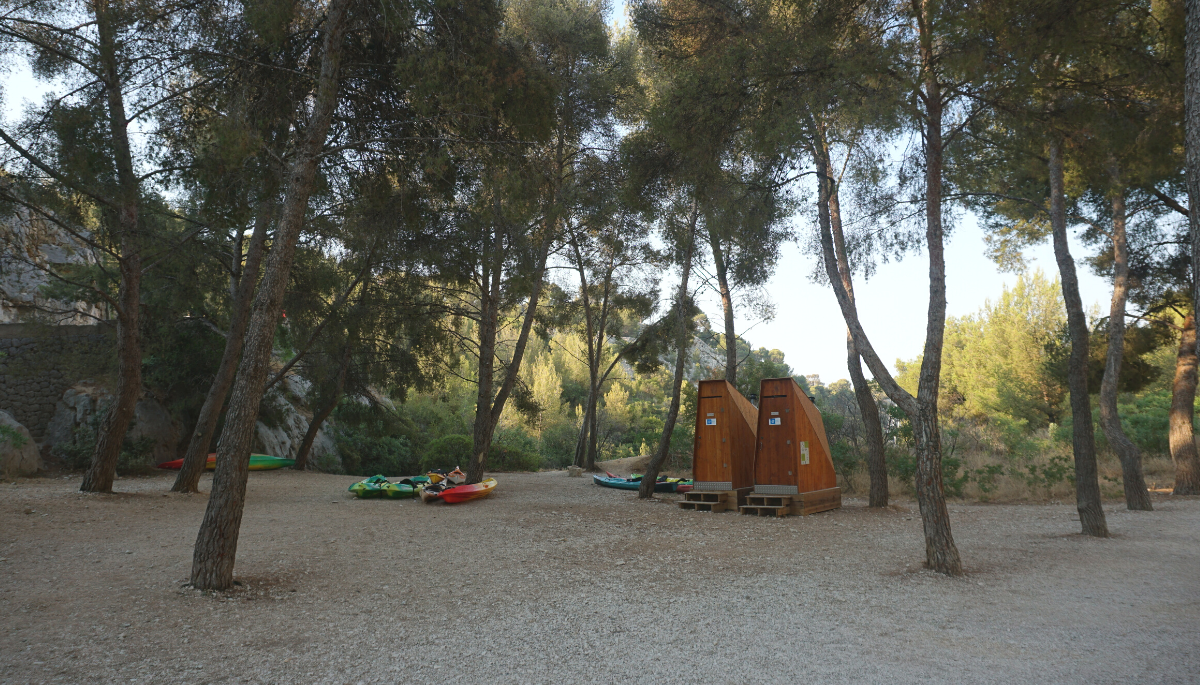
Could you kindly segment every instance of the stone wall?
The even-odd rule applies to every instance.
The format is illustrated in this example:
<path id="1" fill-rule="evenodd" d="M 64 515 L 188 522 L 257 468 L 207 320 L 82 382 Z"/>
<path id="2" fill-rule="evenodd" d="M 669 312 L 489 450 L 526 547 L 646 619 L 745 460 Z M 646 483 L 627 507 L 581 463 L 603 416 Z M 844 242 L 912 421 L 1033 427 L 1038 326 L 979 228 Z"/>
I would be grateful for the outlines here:
<path id="1" fill-rule="evenodd" d="M 98 325 L 84 326 L 50 326 L 34 324 L 0 324 L 0 409 L 7 412 L 29 429 L 35 439 L 41 440 L 54 413 L 57 401 L 63 396 L 64 391 L 83 378 L 98 378 L 115 371 L 115 335 L 111 327 Z"/>

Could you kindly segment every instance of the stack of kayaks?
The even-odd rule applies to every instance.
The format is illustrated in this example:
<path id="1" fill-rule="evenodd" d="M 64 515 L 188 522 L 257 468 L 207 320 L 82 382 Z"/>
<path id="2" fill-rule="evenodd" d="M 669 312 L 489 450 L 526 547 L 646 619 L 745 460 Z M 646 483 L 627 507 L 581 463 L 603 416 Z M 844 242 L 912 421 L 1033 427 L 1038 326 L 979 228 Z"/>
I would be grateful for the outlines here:
<path id="1" fill-rule="evenodd" d="M 294 466 L 295 460 L 291 459 L 253 453 L 250 457 L 249 470 L 271 470 Z M 182 468 L 183 458 L 158 464 L 156 468 L 178 470 Z M 216 453 L 208 454 L 206 465 L 207 470 L 215 470 Z"/>
<path id="2" fill-rule="evenodd" d="M 353 484 L 347 489 L 358 498 L 383 498 L 396 499 L 413 498 L 417 496 L 421 488 L 428 483 L 429 479 L 425 477 L 407 478 L 394 483 L 381 475 L 376 475 Z"/>
<path id="3" fill-rule="evenodd" d="M 594 484 L 611 488 L 627 490 L 639 490 L 641 485 L 642 476 L 638 474 L 633 474 L 626 479 L 607 472 L 605 476 L 593 475 Z M 693 483 L 691 479 L 671 478 L 660 476 L 655 483 L 654 492 L 686 492 L 692 489 Z"/>
<path id="4" fill-rule="evenodd" d="M 485 479 L 480 483 L 465 485 L 459 479 L 465 479 L 465 474 L 456 469 L 450 473 L 432 472 L 425 476 L 406 478 L 393 482 L 381 475 L 373 476 L 353 484 L 347 489 L 359 498 L 385 498 L 396 499 L 420 497 L 426 503 L 441 501 L 452 504 L 473 500 L 488 496 L 497 487 L 497 481 L 491 478 Z"/>

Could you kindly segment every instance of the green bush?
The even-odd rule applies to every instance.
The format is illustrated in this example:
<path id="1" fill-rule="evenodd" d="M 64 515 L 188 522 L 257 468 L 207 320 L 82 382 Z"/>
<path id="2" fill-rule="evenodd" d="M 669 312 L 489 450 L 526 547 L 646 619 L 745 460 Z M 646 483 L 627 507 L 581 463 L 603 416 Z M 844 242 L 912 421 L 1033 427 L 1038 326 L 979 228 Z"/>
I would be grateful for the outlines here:
<path id="1" fill-rule="evenodd" d="M 1047 464 L 1042 465 L 1032 464 L 1017 465 L 1009 469 L 1009 474 L 1024 481 L 1032 487 L 1040 487 L 1048 489 L 1061 482 L 1074 480 L 1075 473 L 1073 464 L 1068 457 L 1061 455 L 1055 455 L 1050 458 Z"/>
<path id="2" fill-rule="evenodd" d="M 1142 451 L 1163 454 L 1169 453 L 1169 416 L 1171 404 L 1171 394 L 1169 390 L 1156 390 L 1137 397 L 1131 397 L 1125 402 L 1119 403 L 1118 409 L 1122 419 L 1122 425 L 1127 435 Z"/>
<path id="3" fill-rule="evenodd" d="M 504 471 L 508 472 L 519 471 L 537 471 L 541 464 L 541 456 L 536 452 L 531 452 L 507 446 L 493 444 L 489 451 L 486 466 L 487 471 Z"/>
<path id="4" fill-rule="evenodd" d="M 343 468 L 346 473 L 353 475 L 369 475 L 382 474 L 391 476 L 417 475 L 421 470 L 420 462 L 414 455 L 408 440 L 402 436 L 386 436 L 373 437 L 360 429 L 347 425 L 337 424 L 335 439 Z M 333 463 L 317 465 L 322 470 L 332 470 Z"/>
<path id="5" fill-rule="evenodd" d="M 861 464 L 862 460 L 860 456 L 851 444 L 846 440 L 838 440 L 831 444 L 831 458 L 836 472 L 844 477 L 857 471 Z"/>
<path id="6" fill-rule="evenodd" d="M 448 471 L 460 466 L 466 468 L 470 461 L 473 448 L 473 442 L 471 437 L 464 435 L 447 435 L 430 442 L 426 447 L 425 452 L 420 461 L 420 467 L 423 472 L 436 469 Z"/>
<path id="7" fill-rule="evenodd" d="M 540 450 L 542 455 L 541 468 L 554 469 L 563 468 L 573 463 L 578 433 L 578 428 L 571 423 L 563 422 L 556 422 L 542 430 Z"/>
<path id="8" fill-rule="evenodd" d="M 944 490 L 947 495 L 954 497 L 962 497 L 964 488 L 977 474 L 972 471 L 963 469 L 963 460 L 957 457 L 949 456 L 942 456 L 942 477 Z M 888 473 L 911 487 L 913 486 L 917 465 L 916 455 L 912 451 L 895 449 L 888 452 L 886 459 Z"/>

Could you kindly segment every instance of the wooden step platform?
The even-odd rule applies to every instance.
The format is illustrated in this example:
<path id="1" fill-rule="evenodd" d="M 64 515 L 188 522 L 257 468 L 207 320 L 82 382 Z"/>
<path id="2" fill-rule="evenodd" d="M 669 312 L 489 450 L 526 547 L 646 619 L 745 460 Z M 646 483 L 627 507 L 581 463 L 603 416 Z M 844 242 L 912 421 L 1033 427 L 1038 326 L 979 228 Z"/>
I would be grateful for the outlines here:
<path id="1" fill-rule="evenodd" d="M 749 494 L 744 505 L 739 508 L 740 513 L 761 516 L 785 516 L 791 514 L 808 515 L 841 507 L 841 491 L 840 487 L 792 495 Z"/>
<path id="2" fill-rule="evenodd" d="M 740 507 L 740 513 L 759 516 L 775 516 L 779 517 L 791 514 L 791 507 L 789 503 L 782 505 L 747 505 Z"/>
<path id="3" fill-rule="evenodd" d="M 684 493 L 684 498 L 675 503 L 682 509 L 687 510 L 717 513 L 728 510 L 737 510 L 739 506 L 745 502 L 751 488 L 743 488 L 739 490 L 717 491 L 698 491 L 694 490 Z"/>
<path id="4" fill-rule="evenodd" d="M 675 503 L 682 509 L 697 511 L 705 511 L 715 513 L 722 512 L 732 507 L 728 501 L 692 501 L 682 500 Z"/>

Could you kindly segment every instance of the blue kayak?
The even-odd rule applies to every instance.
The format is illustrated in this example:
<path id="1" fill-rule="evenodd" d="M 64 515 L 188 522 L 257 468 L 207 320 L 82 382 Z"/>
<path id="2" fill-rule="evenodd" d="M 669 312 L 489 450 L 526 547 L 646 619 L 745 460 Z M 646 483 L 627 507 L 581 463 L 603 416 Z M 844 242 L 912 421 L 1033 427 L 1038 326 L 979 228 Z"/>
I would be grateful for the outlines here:
<path id="1" fill-rule="evenodd" d="M 595 484 L 605 487 L 627 490 L 639 490 L 641 483 L 641 478 L 631 479 L 602 476 L 597 474 L 592 477 Z M 679 482 L 656 482 L 655 487 L 655 492 L 675 492 Z"/>

